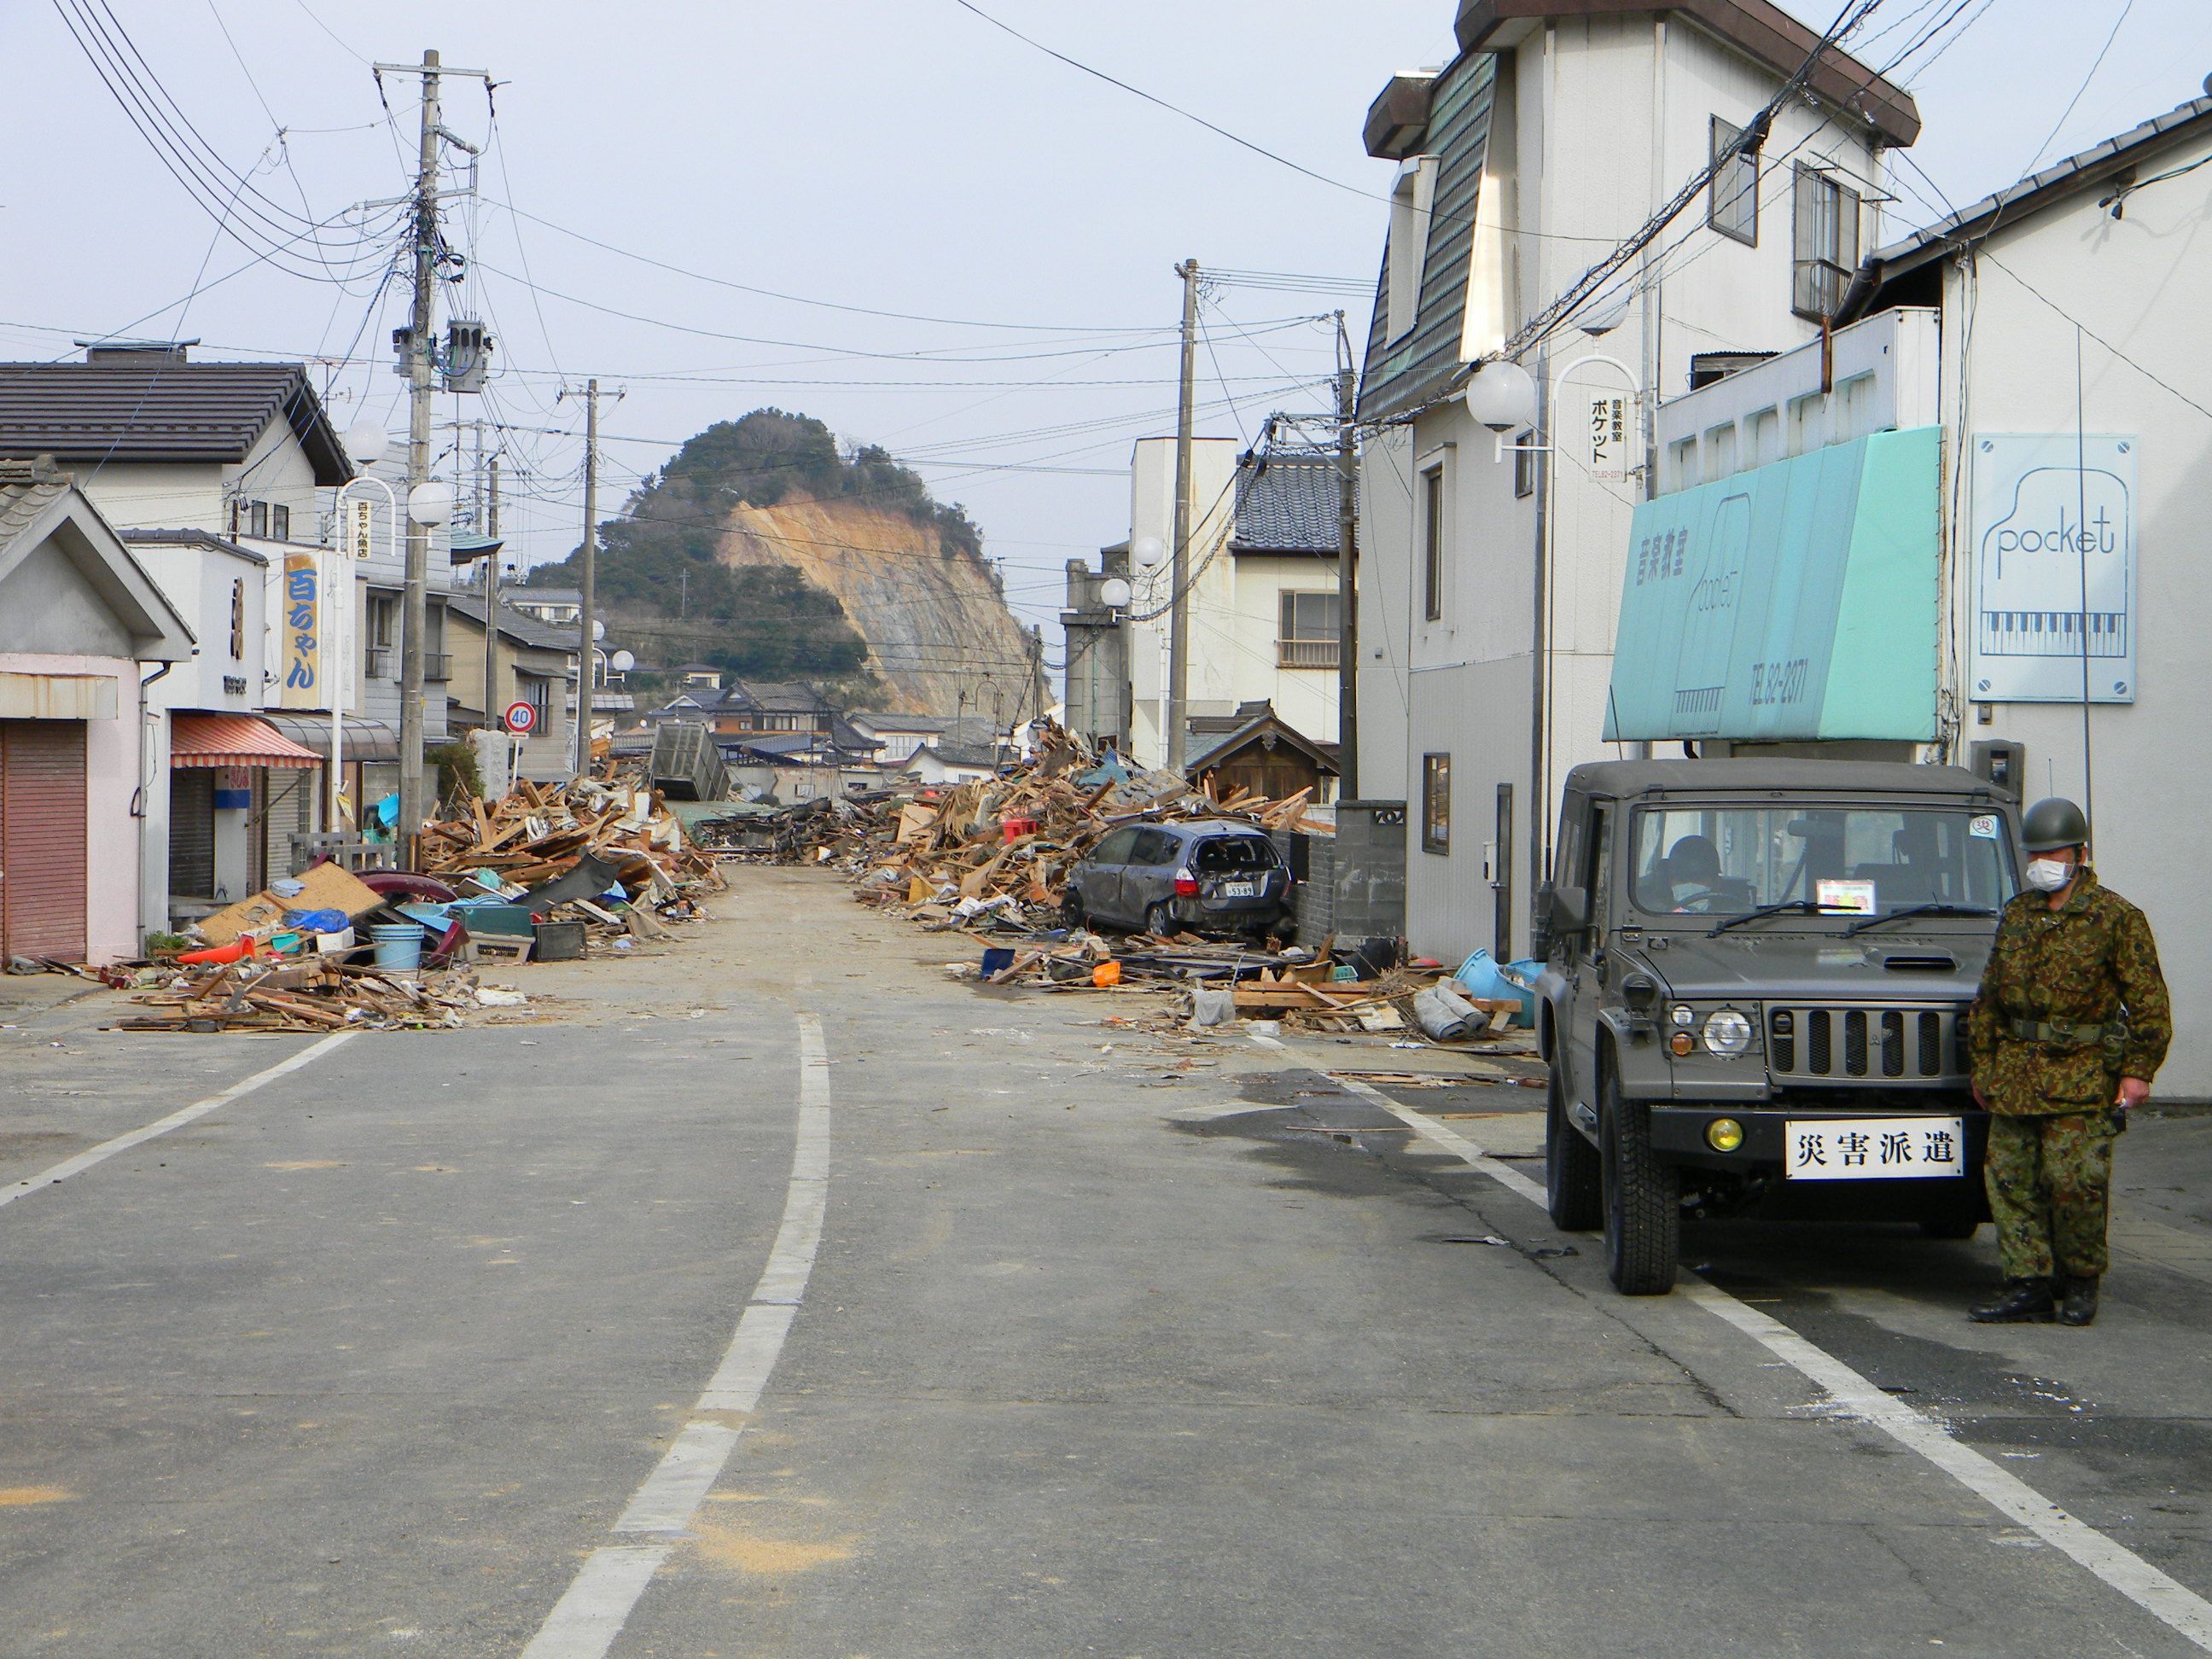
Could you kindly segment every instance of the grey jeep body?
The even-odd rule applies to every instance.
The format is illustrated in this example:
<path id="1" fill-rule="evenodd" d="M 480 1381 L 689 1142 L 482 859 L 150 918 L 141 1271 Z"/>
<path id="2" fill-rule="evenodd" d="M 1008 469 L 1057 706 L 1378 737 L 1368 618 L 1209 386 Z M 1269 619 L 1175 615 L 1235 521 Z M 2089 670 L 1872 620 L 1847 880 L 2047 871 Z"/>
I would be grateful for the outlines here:
<path id="1" fill-rule="evenodd" d="M 1733 759 L 1613 762 L 1574 768 L 1565 786 L 1558 835 L 1559 864 L 1539 904 L 1547 964 L 1538 981 L 1538 1036 L 1556 1100 L 1571 1129 L 1598 1146 L 1605 1098 L 1635 1104 L 1653 1161 L 1673 1168 L 1685 1208 L 1905 1219 L 1944 1210 L 1968 1227 L 1985 1214 L 1978 1176 L 1987 1127 L 1970 1096 L 1965 1023 L 1995 935 L 1995 916 L 1927 916 L 1894 919 L 1846 935 L 1851 915 L 1780 914 L 1714 933 L 1714 915 L 1653 915 L 1628 902 L 1634 853 L 1626 829 L 1636 808 L 1960 808 L 2002 819 L 2005 860 L 2018 872 L 2018 814 L 2011 797 L 1963 769 L 1878 763 Z M 1923 1115 L 1960 1117 L 1968 1180 L 1784 1182 L 1786 1124 L 1794 1120 Z M 1680 1057 L 1668 1048 L 1677 1007 L 1701 1021 L 1723 1008 L 1741 1013 L 1753 1032 L 1747 1052 L 1723 1057 L 1698 1042 Z M 1741 1126 L 1742 1145 L 1724 1153 L 1708 1142 L 1708 1127 L 1724 1116 Z M 1595 868 L 1598 815 L 1613 814 L 1603 872 Z M 1613 902 L 1591 903 L 1598 882 L 1609 883 Z"/>

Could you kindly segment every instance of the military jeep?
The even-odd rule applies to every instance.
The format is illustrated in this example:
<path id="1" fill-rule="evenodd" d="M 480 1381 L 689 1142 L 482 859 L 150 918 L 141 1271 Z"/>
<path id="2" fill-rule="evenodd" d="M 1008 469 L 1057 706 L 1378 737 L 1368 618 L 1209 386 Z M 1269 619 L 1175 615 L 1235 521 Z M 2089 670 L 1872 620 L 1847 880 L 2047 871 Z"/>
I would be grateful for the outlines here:
<path id="1" fill-rule="evenodd" d="M 1970 1097 L 1966 1017 L 1993 940 L 1998 911 L 2019 887 L 2017 811 L 2012 798 L 1972 773 L 1941 765 L 1750 759 L 1611 762 L 1574 768 L 1565 786 L 1553 876 L 1538 899 L 1538 1040 L 1549 1067 L 1547 1149 L 1549 1214 L 1563 1230 L 1602 1229 L 1611 1281 L 1626 1295 L 1665 1294 L 1675 1281 L 1681 1219 L 1746 1215 L 1917 1222 L 1932 1237 L 1966 1238 L 1988 1215 L 1980 1174 L 1987 1124 Z"/>

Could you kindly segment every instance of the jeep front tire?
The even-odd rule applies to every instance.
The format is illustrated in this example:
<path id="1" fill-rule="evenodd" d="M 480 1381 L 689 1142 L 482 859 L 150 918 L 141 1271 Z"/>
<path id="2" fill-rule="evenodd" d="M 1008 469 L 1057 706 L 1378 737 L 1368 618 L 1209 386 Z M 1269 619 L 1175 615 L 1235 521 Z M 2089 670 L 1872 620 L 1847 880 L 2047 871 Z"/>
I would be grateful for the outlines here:
<path id="1" fill-rule="evenodd" d="M 1553 1224 L 1563 1231 L 1586 1231 L 1599 1228 L 1604 1215 L 1604 1195 L 1598 1151 L 1574 1127 L 1567 1115 L 1564 1072 L 1556 1054 L 1548 1078 L 1546 1133 L 1547 1212 Z"/>
<path id="2" fill-rule="evenodd" d="M 1604 1237 L 1609 1279 L 1620 1293 L 1634 1296 L 1667 1295 L 1674 1285 L 1679 1255 L 1680 1212 L 1678 1171 L 1657 1158 L 1651 1146 L 1649 1105 L 1624 1100 L 1611 1067 L 1604 1066 L 1601 1080 L 1600 1103 Z"/>

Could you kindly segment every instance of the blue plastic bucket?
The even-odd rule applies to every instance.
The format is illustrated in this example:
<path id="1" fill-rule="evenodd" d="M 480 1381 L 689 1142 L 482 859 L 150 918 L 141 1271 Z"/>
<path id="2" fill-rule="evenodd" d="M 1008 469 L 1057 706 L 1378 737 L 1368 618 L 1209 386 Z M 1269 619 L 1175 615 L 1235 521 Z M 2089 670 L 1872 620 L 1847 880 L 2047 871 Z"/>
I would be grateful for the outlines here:
<path id="1" fill-rule="evenodd" d="M 421 926 L 411 923 L 373 925 L 368 930 L 374 951 L 374 966 L 380 970 L 400 972 L 416 970 L 420 965 L 424 932 Z"/>

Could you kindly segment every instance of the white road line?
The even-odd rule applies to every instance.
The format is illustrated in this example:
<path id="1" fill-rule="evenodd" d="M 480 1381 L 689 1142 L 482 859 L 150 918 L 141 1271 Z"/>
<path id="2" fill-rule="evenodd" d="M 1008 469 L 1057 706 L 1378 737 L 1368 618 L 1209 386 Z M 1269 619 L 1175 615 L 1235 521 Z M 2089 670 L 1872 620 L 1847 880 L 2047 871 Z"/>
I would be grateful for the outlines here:
<path id="1" fill-rule="evenodd" d="M 1544 1188 L 1492 1157 L 1481 1146 L 1455 1131 L 1394 1100 L 1363 1080 L 1349 1078 L 1335 1078 L 1336 1084 L 1392 1115 L 1433 1145 L 1462 1158 L 1465 1163 L 1540 1207 L 1548 1202 Z"/>
<path id="2" fill-rule="evenodd" d="M 751 1413 L 768 1383 L 803 1297 L 818 1249 L 827 1201 L 831 1127 L 829 1062 L 819 1018 L 804 1012 L 798 1016 L 800 1066 L 796 1144 L 785 1210 L 769 1260 L 716 1370 L 693 1409 L 702 1414 Z M 644 1590 L 674 1547 L 666 1545 L 605 1547 L 594 1551 L 525 1652 L 522 1659 L 604 1659 Z M 744 1431 L 715 1416 L 700 1415 L 689 1420 L 612 1528 L 620 1536 L 682 1534 L 725 1468 Z"/>
<path id="3" fill-rule="evenodd" d="M 1855 1370 L 1790 1328 L 1686 1270 L 1682 1289 L 1687 1298 L 1759 1343 L 1828 1395 L 1843 1411 L 1880 1429 L 2089 1571 L 2202 1650 L 2212 1652 L 2212 1605 L 2154 1566 L 2051 1502 L 1984 1455 L 1953 1438 L 1945 1425 L 1885 1393 Z M 1356 1079 L 1337 1079 L 1342 1086 L 1369 1100 L 1528 1201 L 1544 1207 L 1547 1197 L 1542 1186 L 1492 1158 L 1475 1143 Z"/>
<path id="4" fill-rule="evenodd" d="M 610 1547 L 593 1551 L 536 1637 L 523 1651 L 522 1659 L 601 1659 L 613 1642 L 645 1586 L 672 1552 L 672 1546 Z"/>
<path id="5" fill-rule="evenodd" d="M 84 1172 L 117 1154 L 173 1131 L 211 1113 L 276 1079 L 302 1068 L 336 1048 L 349 1041 L 356 1033 L 343 1032 L 327 1036 L 285 1060 L 228 1086 L 220 1092 L 139 1128 L 107 1140 L 32 1176 L 0 1189 L 0 1207 Z"/>
<path id="6" fill-rule="evenodd" d="M 739 1429 L 711 1420 L 694 1420 L 687 1425 L 662 1461 L 635 1494 L 613 1529 L 618 1534 L 679 1533 L 685 1530 L 696 1509 L 720 1475 L 738 1437 Z"/>

